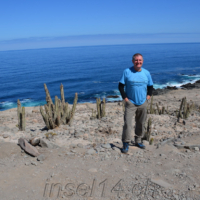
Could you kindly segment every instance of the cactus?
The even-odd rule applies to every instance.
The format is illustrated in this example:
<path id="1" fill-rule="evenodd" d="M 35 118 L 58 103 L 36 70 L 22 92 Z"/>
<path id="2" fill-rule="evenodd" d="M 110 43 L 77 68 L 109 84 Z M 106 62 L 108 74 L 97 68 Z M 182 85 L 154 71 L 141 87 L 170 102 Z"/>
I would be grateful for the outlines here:
<path id="1" fill-rule="evenodd" d="M 186 120 L 189 116 L 190 112 L 190 105 L 188 103 L 186 112 L 185 116 Z"/>
<path id="2" fill-rule="evenodd" d="M 41 105 L 40 107 L 40 112 L 46 125 L 47 129 L 51 129 L 48 118 L 47 114 L 45 114 L 43 109 Z"/>
<path id="3" fill-rule="evenodd" d="M 183 118 L 182 113 L 182 109 L 184 101 L 184 97 L 181 102 L 178 116 L 178 120 L 179 122 L 179 118 Z"/>
<path id="4" fill-rule="evenodd" d="M 63 105 L 65 102 L 64 92 L 63 85 L 61 84 L 60 89 L 61 97 L 61 101 Z"/>
<path id="5" fill-rule="evenodd" d="M 105 110 L 106 102 L 104 97 L 103 100 L 101 104 L 101 118 L 104 117 L 105 117 L 105 113 L 106 115 Z"/>
<path id="6" fill-rule="evenodd" d="M 53 104 L 49 91 L 45 83 L 44 86 L 46 95 L 46 99 L 47 105 L 49 105 Z"/>
<path id="7" fill-rule="evenodd" d="M 26 122 L 25 115 L 25 107 L 21 107 L 21 104 L 19 99 L 18 98 L 17 105 L 18 105 L 17 109 L 18 123 L 18 127 L 20 131 L 25 131 Z"/>
<path id="8" fill-rule="evenodd" d="M 20 117 L 22 110 L 20 101 L 18 98 L 17 105 L 17 110 L 18 122 L 18 126 L 20 129 L 21 120 L 20 122 Z"/>
<path id="9" fill-rule="evenodd" d="M 193 108 L 194 110 L 194 105 L 193 101 L 191 105 L 188 103 L 187 102 L 186 97 L 184 97 L 181 102 L 179 112 L 177 116 L 178 122 L 180 118 L 186 119 L 188 118 L 190 113 Z"/>
<path id="10" fill-rule="evenodd" d="M 154 114 L 153 103 L 153 96 L 152 94 L 150 105 L 150 114 Z"/>
<path id="11" fill-rule="evenodd" d="M 65 102 L 64 93 L 64 89 L 62 84 L 61 83 L 60 89 L 61 97 L 61 101 L 56 95 L 55 98 L 55 104 L 53 104 L 47 87 L 45 83 L 44 86 L 46 94 L 46 98 L 47 104 L 44 105 L 45 110 L 45 112 L 41 105 L 40 108 L 40 112 L 46 125 L 47 129 L 53 129 L 60 126 L 60 124 L 64 124 L 71 125 L 75 111 L 77 103 L 78 98 L 78 94 L 76 92 L 75 95 L 73 105 L 71 110 L 69 110 L 68 104 L 69 103 Z"/>
<path id="12" fill-rule="evenodd" d="M 73 104 L 72 109 L 70 113 L 69 115 L 68 113 L 68 123 L 66 124 L 69 124 L 71 126 L 73 119 L 73 118 L 75 111 L 77 103 L 78 98 L 78 94 L 76 92 L 75 94 L 74 100 Z"/>
<path id="13" fill-rule="evenodd" d="M 99 119 L 103 117 L 105 117 L 106 113 L 105 111 L 106 103 L 105 98 L 103 98 L 102 103 L 99 97 L 98 99 L 97 97 L 96 101 L 97 113 L 96 117 Z"/>
<path id="14" fill-rule="evenodd" d="M 147 140 L 148 142 L 150 139 L 151 131 L 152 119 L 150 117 L 148 120 L 147 133 L 147 137 L 148 135 Z"/>
<path id="15" fill-rule="evenodd" d="M 154 138 L 151 138 L 149 142 L 149 143 L 151 146 L 154 142 Z"/>
<path id="16" fill-rule="evenodd" d="M 97 113 L 97 118 L 100 119 L 101 115 L 101 102 L 100 98 L 98 98 L 96 99 Z"/>
<path id="17" fill-rule="evenodd" d="M 149 118 L 147 124 L 147 130 L 145 134 L 144 139 L 147 139 L 145 140 L 150 141 L 151 131 L 152 120 L 153 119 Z"/>
<path id="18" fill-rule="evenodd" d="M 176 112 L 176 116 L 178 119 L 179 115 L 179 110 L 174 111 Z"/>
<path id="19" fill-rule="evenodd" d="M 161 115 L 161 111 L 162 112 L 159 107 L 157 103 L 156 102 L 157 111 L 158 109 L 158 114 Z"/>
<path id="20" fill-rule="evenodd" d="M 165 107 L 163 105 L 162 109 L 162 113 L 163 115 L 165 111 Z"/>
<path id="21" fill-rule="evenodd" d="M 21 121 L 21 130 L 24 131 L 25 131 L 26 122 L 25 113 L 25 107 L 22 107 Z"/>

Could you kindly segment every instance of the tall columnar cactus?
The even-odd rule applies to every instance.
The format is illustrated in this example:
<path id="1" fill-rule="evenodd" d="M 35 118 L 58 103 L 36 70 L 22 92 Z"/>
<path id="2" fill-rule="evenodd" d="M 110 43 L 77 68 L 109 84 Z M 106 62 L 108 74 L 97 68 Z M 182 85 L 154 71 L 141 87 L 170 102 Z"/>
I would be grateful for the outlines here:
<path id="1" fill-rule="evenodd" d="M 96 99 L 97 113 L 97 118 L 100 119 L 101 117 L 101 102 L 100 98 L 98 98 Z"/>
<path id="2" fill-rule="evenodd" d="M 98 98 L 96 99 L 97 113 L 97 118 L 99 119 L 103 117 L 105 117 L 106 113 L 105 111 L 106 103 L 105 99 L 104 97 L 102 103 L 100 98 Z"/>
<path id="3" fill-rule="evenodd" d="M 163 115 L 165 111 L 165 107 L 163 105 L 162 109 L 162 113 Z"/>
<path id="4" fill-rule="evenodd" d="M 153 103 L 153 96 L 152 94 L 150 105 L 150 114 L 154 114 Z"/>
<path id="5" fill-rule="evenodd" d="M 168 105 L 167 107 L 167 111 L 166 109 L 167 114 L 169 114 Z"/>
<path id="6" fill-rule="evenodd" d="M 44 87 L 46 95 L 46 99 L 47 105 L 49 105 L 53 104 L 49 91 L 45 83 L 44 86 Z"/>
<path id="7" fill-rule="evenodd" d="M 75 111 L 77 103 L 78 98 L 78 94 L 76 92 L 75 95 L 73 105 L 71 111 L 70 109 L 67 102 L 65 102 L 64 93 L 64 89 L 62 84 L 61 83 L 60 89 L 61 97 L 61 101 L 56 95 L 55 98 L 55 103 L 53 104 L 47 87 L 45 83 L 44 86 L 46 94 L 46 98 L 47 104 L 44 105 L 45 111 L 40 105 L 40 112 L 46 125 L 47 129 L 53 129 L 56 127 L 60 126 L 60 124 L 64 124 L 71 125 Z"/>
<path id="8" fill-rule="evenodd" d="M 193 108 L 193 104 L 189 105 L 191 104 L 187 103 L 186 97 L 184 97 L 181 102 L 179 111 L 177 116 L 178 120 L 178 122 L 180 118 L 187 119 L 188 118 L 191 111 L 191 108 Z"/>
<path id="9" fill-rule="evenodd" d="M 73 119 L 76 107 L 78 98 L 78 94 L 76 93 L 75 92 L 74 102 L 73 103 L 72 110 L 71 110 L 69 115 L 67 116 L 70 118 L 66 119 L 69 121 L 67 123 L 71 126 Z"/>
<path id="10" fill-rule="evenodd" d="M 148 141 L 150 141 L 151 131 L 152 120 L 153 119 L 149 118 L 147 124 L 147 129 L 145 133 L 144 138 L 145 139 Z"/>
<path id="11" fill-rule="evenodd" d="M 104 97 L 103 100 L 101 104 L 101 117 L 105 117 L 106 113 L 105 112 L 106 102 Z"/>
<path id="12" fill-rule="evenodd" d="M 157 111 L 159 115 L 166 113 L 165 112 L 165 108 L 166 107 L 162 106 L 162 110 L 156 102 Z M 156 114 L 156 110 L 155 109 L 154 114 Z M 168 114 L 168 110 L 166 111 Z M 166 108 L 168 109 L 168 107 Z"/>
<path id="13" fill-rule="evenodd" d="M 17 105 L 18 105 L 17 109 L 18 123 L 18 127 L 20 131 L 25 131 L 26 122 L 25 115 L 25 107 L 21 107 L 21 104 L 19 99 L 18 98 Z"/>
<path id="14" fill-rule="evenodd" d="M 17 105 L 17 109 L 18 123 L 18 128 L 20 128 L 21 121 L 20 118 L 22 111 L 20 100 L 18 98 Z"/>
<path id="15" fill-rule="evenodd" d="M 161 113 L 161 111 L 157 103 L 156 102 L 156 106 L 158 111 L 159 116 Z"/>
<path id="16" fill-rule="evenodd" d="M 184 97 L 181 102 L 179 110 L 178 119 L 179 121 L 179 118 L 183 118 L 182 113 L 182 109 L 184 102 Z"/>
<path id="17" fill-rule="evenodd" d="M 150 140 L 151 132 L 152 119 L 150 117 L 148 120 L 147 133 L 147 141 L 149 141 Z"/>
<path id="18" fill-rule="evenodd" d="M 62 83 L 60 87 L 61 98 L 61 102 L 64 103 L 65 103 L 64 90 Z"/>

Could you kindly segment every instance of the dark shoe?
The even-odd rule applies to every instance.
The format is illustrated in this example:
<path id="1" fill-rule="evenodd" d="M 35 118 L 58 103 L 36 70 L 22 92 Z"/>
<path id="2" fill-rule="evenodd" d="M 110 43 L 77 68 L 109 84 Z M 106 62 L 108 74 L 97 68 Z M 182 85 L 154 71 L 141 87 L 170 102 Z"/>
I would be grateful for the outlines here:
<path id="1" fill-rule="evenodd" d="M 136 146 L 142 149 L 145 149 L 145 145 L 141 143 L 135 143 L 135 147 Z"/>
<path id="2" fill-rule="evenodd" d="M 127 142 L 123 142 L 123 149 L 120 151 L 123 153 L 127 153 L 129 149 L 129 143 Z"/>

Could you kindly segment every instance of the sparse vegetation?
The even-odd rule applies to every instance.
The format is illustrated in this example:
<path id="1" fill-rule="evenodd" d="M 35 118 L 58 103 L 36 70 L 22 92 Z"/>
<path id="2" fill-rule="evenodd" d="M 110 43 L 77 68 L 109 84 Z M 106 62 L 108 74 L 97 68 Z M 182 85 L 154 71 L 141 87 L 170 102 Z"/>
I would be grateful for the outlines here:
<path id="1" fill-rule="evenodd" d="M 100 98 L 97 98 L 96 100 L 97 112 L 96 117 L 99 119 L 103 117 L 105 117 L 106 113 L 105 111 L 106 103 L 105 98 L 103 98 L 102 102 Z"/>
<path id="2" fill-rule="evenodd" d="M 64 124 L 71 125 L 75 111 L 77 103 L 78 98 L 78 94 L 76 92 L 75 95 L 73 105 L 71 111 L 67 102 L 65 102 L 64 93 L 64 89 L 62 84 L 61 83 L 60 89 L 61 97 L 61 101 L 56 95 L 55 98 L 55 104 L 53 104 L 53 102 L 50 96 L 50 93 L 45 83 L 44 85 L 46 96 L 46 100 L 47 104 L 44 105 L 45 111 L 44 110 L 42 106 L 40 106 L 40 112 L 46 125 L 47 129 L 53 129 L 56 127 L 60 126 L 60 124 Z"/>
<path id="3" fill-rule="evenodd" d="M 25 131 L 26 122 L 25 113 L 25 107 L 21 107 L 21 103 L 19 99 L 18 98 L 17 105 L 17 109 L 18 123 L 17 127 L 18 127 L 20 131 Z"/>

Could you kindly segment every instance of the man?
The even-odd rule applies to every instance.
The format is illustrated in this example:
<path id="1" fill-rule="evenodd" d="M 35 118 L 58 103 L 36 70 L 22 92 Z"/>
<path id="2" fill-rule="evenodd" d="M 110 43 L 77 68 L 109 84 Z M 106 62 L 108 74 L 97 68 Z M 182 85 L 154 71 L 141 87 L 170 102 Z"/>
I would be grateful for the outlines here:
<path id="1" fill-rule="evenodd" d="M 119 82 L 119 90 L 123 99 L 124 99 L 125 103 L 124 123 L 123 130 L 122 138 L 123 146 L 122 153 L 127 153 L 129 149 L 129 142 L 131 142 L 132 123 L 132 119 L 135 112 L 135 145 L 143 150 L 146 147 L 142 143 L 142 139 L 144 135 L 144 129 L 145 123 L 147 116 L 147 100 L 149 100 L 152 94 L 153 88 L 153 82 L 150 73 L 146 69 L 142 68 L 143 60 L 143 56 L 139 53 L 133 55 L 132 60 L 134 66 L 130 68 L 125 69 L 122 76 L 121 80 Z M 124 85 L 127 88 L 124 92 Z"/>

